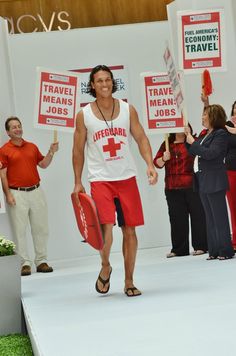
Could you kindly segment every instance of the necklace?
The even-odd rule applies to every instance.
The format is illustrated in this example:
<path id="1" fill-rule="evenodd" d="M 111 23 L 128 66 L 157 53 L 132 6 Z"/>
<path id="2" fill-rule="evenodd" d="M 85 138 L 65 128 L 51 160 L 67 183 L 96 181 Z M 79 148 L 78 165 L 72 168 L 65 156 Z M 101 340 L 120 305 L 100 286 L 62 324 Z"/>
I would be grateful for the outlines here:
<path id="1" fill-rule="evenodd" d="M 113 105 L 111 115 L 111 126 L 109 126 L 108 122 L 105 117 L 98 104 L 97 100 L 95 101 L 98 109 L 101 115 L 107 126 L 109 130 L 111 130 L 112 135 L 116 136 L 115 135 L 113 132 L 113 118 L 115 106 L 115 101 L 113 98 Z"/>

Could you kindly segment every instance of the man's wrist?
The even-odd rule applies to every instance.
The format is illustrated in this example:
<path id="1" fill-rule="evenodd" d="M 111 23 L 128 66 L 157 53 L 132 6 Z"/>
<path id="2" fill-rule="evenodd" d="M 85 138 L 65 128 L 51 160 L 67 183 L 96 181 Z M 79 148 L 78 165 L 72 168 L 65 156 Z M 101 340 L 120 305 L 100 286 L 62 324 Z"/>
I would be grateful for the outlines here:
<path id="1" fill-rule="evenodd" d="M 48 153 L 52 158 L 54 156 L 54 152 L 51 150 L 49 150 Z"/>
<path id="2" fill-rule="evenodd" d="M 166 163 L 166 160 L 164 160 L 163 155 L 161 158 L 164 163 Z"/>

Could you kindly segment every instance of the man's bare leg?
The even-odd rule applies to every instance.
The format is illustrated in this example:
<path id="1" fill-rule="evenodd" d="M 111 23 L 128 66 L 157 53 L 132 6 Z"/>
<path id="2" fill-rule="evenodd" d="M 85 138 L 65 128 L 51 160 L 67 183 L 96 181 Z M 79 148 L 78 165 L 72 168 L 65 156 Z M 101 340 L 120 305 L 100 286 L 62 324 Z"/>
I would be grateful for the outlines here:
<path id="1" fill-rule="evenodd" d="M 104 224 L 103 226 L 102 224 L 102 229 L 104 240 L 104 246 L 102 250 L 100 252 L 102 268 L 99 275 L 104 281 L 108 280 L 110 276 L 111 272 L 111 268 L 109 259 L 110 257 L 110 253 L 113 240 L 112 230 L 113 228 L 113 224 Z M 97 287 L 101 293 L 105 293 L 108 291 L 109 287 L 109 282 L 104 285 L 99 279 L 98 279 L 96 283 Z"/>
<path id="2" fill-rule="evenodd" d="M 135 227 L 124 226 L 122 227 L 123 237 L 123 254 L 124 258 L 125 278 L 125 292 L 127 292 L 129 297 L 130 296 L 140 295 L 142 293 L 134 286 L 133 281 L 133 277 L 135 265 L 137 250 L 137 246 L 138 244 L 135 229 Z"/>

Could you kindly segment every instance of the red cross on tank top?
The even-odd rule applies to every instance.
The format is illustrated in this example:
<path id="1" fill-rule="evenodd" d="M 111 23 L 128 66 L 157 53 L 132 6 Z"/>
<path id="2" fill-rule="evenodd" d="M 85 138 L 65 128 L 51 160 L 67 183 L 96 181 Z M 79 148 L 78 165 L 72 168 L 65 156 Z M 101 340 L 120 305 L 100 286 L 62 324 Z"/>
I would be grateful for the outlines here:
<path id="1" fill-rule="evenodd" d="M 114 137 L 110 138 L 108 138 L 108 144 L 103 146 L 103 152 L 108 152 L 110 153 L 110 157 L 115 157 L 117 155 L 117 151 L 121 149 L 121 144 L 120 142 L 118 143 L 115 142 Z"/>

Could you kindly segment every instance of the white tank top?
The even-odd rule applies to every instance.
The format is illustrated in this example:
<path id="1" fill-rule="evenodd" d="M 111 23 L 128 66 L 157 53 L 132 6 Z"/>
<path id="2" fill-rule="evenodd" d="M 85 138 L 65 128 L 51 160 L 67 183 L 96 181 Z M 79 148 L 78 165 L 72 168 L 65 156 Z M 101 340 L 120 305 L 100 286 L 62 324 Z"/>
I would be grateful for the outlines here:
<path id="1" fill-rule="evenodd" d="M 89 103 L 83 109 L 84 119 L 84 123 L 87 129 L 87 153 L 88 175 L 88 179 L 90 182 L 95 181 L 114 181 L 127 179 L 136 176 L 136 170 L 133 158 L 130 151 L 130 146 L 132 138 L 130 131 L 130 120 L 129 105 L 122 100 L 119 100 L 120 111 L 118 117 L 112 121 L 112 129 L 111 126 L 111 121 L 107 121 L 109 128 L 104 120 L 99 120 L 94 114 Z"/>

